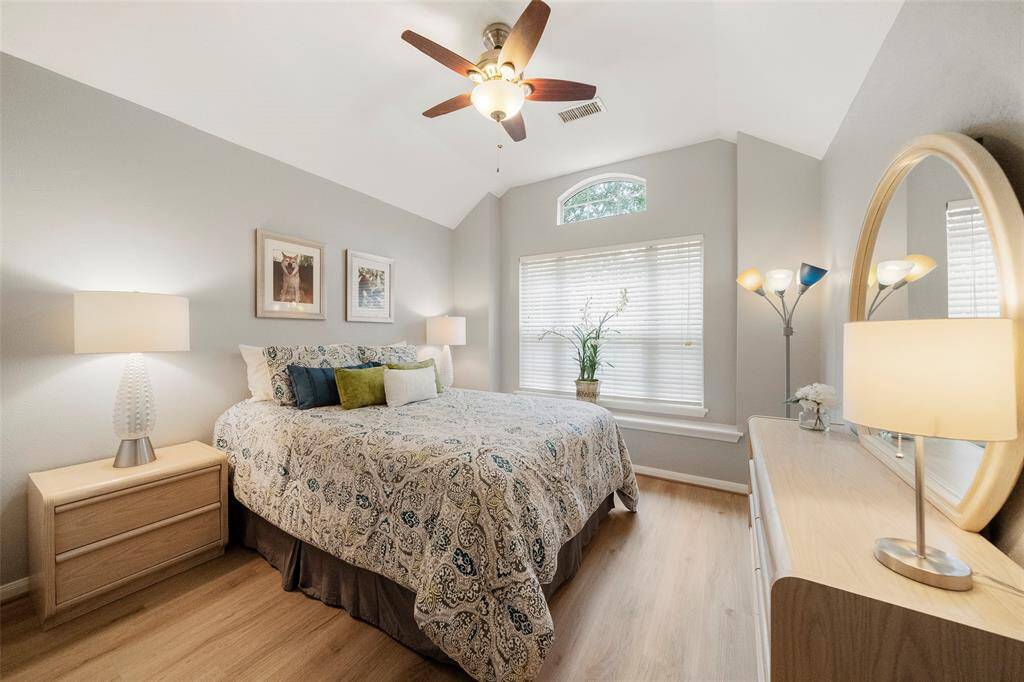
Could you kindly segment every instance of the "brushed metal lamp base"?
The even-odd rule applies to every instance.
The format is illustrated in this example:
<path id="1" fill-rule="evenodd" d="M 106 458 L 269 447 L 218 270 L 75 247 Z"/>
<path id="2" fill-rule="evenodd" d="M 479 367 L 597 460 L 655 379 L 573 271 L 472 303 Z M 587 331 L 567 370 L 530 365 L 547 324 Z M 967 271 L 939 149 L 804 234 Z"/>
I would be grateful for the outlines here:
<path id="1" fill-rule="evenodd" d="M 916 581 L 938 588 L 956 591 L 967 591 L 972 589 L 973 580 L 971 568 L 956 556 L 931 547 L 925 547 L 924 557 L 918 555 L 915 541 L 892 538 L 882 538 L 876 541 L 874 548 L 874 556 L 878 561 L 891 570 Z"/>
<path id="2" fill-rule="evenodd" d="M 126 439 L 122 440 L 114 460 L 113 467 L 120 468 L 132 467 L 152 462 L 156 460 L 155 451 L 148 436 L 144 436 L 136 439 Z"/>

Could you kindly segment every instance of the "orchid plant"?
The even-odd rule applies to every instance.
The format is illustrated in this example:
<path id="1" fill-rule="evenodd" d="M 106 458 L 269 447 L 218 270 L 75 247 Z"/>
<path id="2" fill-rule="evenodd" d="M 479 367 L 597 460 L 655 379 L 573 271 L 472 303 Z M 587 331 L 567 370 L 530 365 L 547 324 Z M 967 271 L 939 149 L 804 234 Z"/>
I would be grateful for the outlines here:
<path id="1" fill-rule="evenodd" d="M 548 329 L 539 337 L 541 341 L 549 335 L 557 336 L 567 341 L 572 345 L 579 368 L 579 381 L 594 381 L 597 373 L 603 366 L 614 366 L 602 359 L 602 349 L 605 337 L 619 331 L 608 327 L 609 323 L 625 309 L 628 304 L 628 289 L 620 289 L 619 300 L 614 310 L 605 312 L 595 323 L 591 316 L 592 297 L 588 297 L 581 311 L 580 321 L 572 326 L 570 332 L 564 333 L 555 329 Z"/>

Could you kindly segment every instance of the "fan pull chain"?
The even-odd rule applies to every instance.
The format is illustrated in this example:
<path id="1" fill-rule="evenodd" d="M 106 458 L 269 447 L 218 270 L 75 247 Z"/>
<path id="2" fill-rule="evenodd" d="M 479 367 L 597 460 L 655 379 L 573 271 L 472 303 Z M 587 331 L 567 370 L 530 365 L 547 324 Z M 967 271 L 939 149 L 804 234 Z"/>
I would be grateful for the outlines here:
<path id="1" fill-rule="evenodd" d="M 503 148 L 503 144 L 496 144 L 496 173 L 500 174 L 500 153 Z"/>

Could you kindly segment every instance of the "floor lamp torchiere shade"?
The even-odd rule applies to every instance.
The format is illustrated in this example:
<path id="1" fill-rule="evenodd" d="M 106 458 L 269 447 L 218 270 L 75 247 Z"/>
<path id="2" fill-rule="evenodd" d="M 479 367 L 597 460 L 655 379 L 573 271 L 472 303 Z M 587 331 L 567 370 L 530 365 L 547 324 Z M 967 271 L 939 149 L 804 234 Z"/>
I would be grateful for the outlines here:
<path id="1" fill-rule="evenodd" d="M 443 386 L 450 387 L 454 382 L 454 369 L 450 345 L 466 345 L 466 322 L 465 317 L 457 316 L 442 316 L 427 319 L 426 344 L 443 347 L 438 363 L 438 372 Z"/>
<path id="2" fill-rule="evenodd" d="M 925 482 L 924 474 L 925 438 L 939 438 L 984 441 L 1011 441 L 1017 437 L 1017 374 L 1015 370 L 1014 320 L 995 318 L 955 318 L 874 322 L 850 322 L 844 326 L 843 416 L 854 424 L 915 436 L 916 541 L 884 537 L 875 542 L 874 557 L 886 567 L 911 579 L 940 588 L 963 591 L 972 588 L 972 569 L 956 556 L 925 544 Z"/>
<path id="3" fill-rule="evenodd" d="M 741 287 L 762 297 L 777 313 L 782 323 L 785 342 L 785 393 L 784 400 L 788 400 L 792 397 L 791 388 L 791 338 L 794 333 L 793 324 L 793 315 L 800 300 L 809 289 L 824 278 L 829 270 L 802 262 L 799 272 L 798 294 L 791 307 L 787 303 L 785 296 L 794 279 L 794 271 L 786 269 L 775 269 L 767 271 L 763 276 L 758 269 L 752 268 L 742 271 L 736 281 Z M 791 405 L 787 402 L 785 408 L 786 418 L 791 417 Z M 778 305 L 768 296 L 769 291 L 775 294 L 779 301 Z"/>
<path id="4" fill-rule="evenodd" d="M 148 352 L 189 351 L 190 347 L 188 298 L 178 296 L 132 292 L 76 292 L 74 296 L 75 353 L 130 353 L 116 395 L 113 419 L 114 432 L 121 440 L 113 465 L 118 468 L 135 466 L 153 461 L 156 457 L 149 437 L 155 425 L 155 402 L 151 385 L 141 353 Z"/>

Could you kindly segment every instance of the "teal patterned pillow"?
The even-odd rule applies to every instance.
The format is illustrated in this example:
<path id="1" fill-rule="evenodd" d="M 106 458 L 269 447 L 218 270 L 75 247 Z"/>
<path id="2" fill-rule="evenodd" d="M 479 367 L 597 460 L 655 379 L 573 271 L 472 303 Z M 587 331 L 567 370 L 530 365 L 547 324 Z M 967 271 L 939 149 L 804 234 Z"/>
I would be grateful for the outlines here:
<path id="1" fill-rule="evenodd" d="M 410 345 L 386 345 L 382 346 L 358 346 L 360 362 L 375 362 L 384 365 L 398 363 L 415 362 L 417 358 L 417 347 Z"/>
<path id="2" fill-rule="evenodd" d="M 291 378 L 287 369 L 288 365 L 297 365 L 305 367 L 337 368 L 360 364 L 358 347 L 349 345 L 335 344 L 333 345 L 299 346 L 268 346 L 263 349 L 270 375 L 274 399 L 282 406 L 296 406 L 296 400 L 292 386 Z"/>

